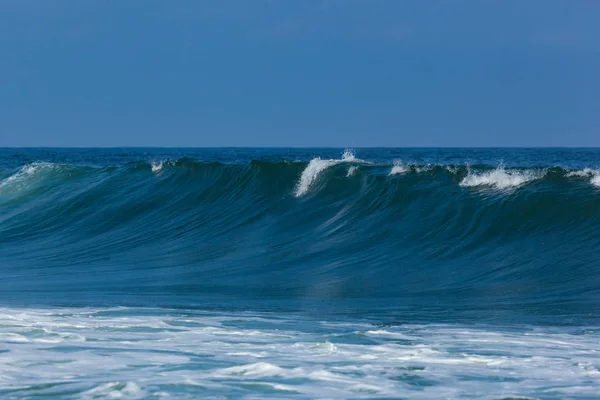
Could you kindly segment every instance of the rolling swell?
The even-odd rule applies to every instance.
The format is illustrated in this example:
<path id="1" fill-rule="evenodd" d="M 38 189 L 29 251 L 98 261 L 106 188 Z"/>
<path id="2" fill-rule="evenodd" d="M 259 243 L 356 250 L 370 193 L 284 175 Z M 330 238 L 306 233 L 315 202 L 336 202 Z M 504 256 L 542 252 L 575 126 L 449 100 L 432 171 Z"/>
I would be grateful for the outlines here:
<path id="1" fill-rule="evenodd" d="M 300 161 L 255 159 L 245 163 L 200 161 L 189 157 L 96 166 L 36 161 L 2 173 L 0 184 L 0 264 L 2 271 L 0 290 L 17 301 L 57 302 L 73 304 L 95 302 L 136 303 L 151 298 L 158 303 L 174 305 L 179 301 L 203 302 L 205 298 L 237 299 L 244 302 L 254 299 L 353 301 L 384 299 L 385 306 L 418 305 L 492 310 L 529 307 L 546 312 L 568 309 L 588 314 L 600 304 L 597 260 L 600 255 L 600 194 L 596 186 L 600 175 L 598 169 L 569 169 L 553 166 L 519 168 L 482 164 L 459 164 L 371 163 L 347 153 L 342 157 Z"/>

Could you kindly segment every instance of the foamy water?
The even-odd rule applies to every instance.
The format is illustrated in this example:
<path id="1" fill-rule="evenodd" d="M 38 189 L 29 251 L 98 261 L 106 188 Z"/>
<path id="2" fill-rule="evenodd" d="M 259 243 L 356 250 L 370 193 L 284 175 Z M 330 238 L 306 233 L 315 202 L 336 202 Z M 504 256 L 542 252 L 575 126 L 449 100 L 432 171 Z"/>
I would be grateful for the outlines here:
<path id="1" fill-rule="evenodd" d="M 0 308 L 0 394 L 6 399 L 40 395 L 62 398 L 184 398 L 220 395 L 239 398 L 422 398 L 463 398 L 494 399 L 512 397 L 547 398 L 595 398 L 600 386 L 600 331 L 592 328 L 573 329 L 445 325 L 410 325 L 381 327 L 359 322 L 331 322 L 299 316 L 261 313 L 214 313 L 197 311 L 117 308 L 109 309 L 24 309 Z"/>
<path id="2" fill-rule="evenodd" d="M 296 197 L 300 197 L 306 194 L 309 190 L 311 186 L 317 179 L 322 172 L 335 165 L 345 162 L 361 162 L 362 160 L 356 158 L 351 150 L 345 150 L 340 160 L 332 159 L 324 160 L 320 158 L 313 158 L 309 163 L 302 173 L 296 186 L 295 193 Z"/>
<path id="3" fill-rule="evenodd" d="M 402 174 L 408 172 L 408 168 L 401 162 L 399 161 L 395 161 L 393 166 L 391 170 L 390 171 L 390 175 Z"/>
<path id="4" fill-rule="evenodd" d="M 165 162 L 166 161 L 153 161 L 150 163 L 152 172 L 156 172 L 155 173 L 159 172 L 163 169 Z"/>
<path id="5" fill-rule="evenodd" d="M 589 178 L 592 185 L 600 187 L 600 169 L 585 168 L 581 170 L 572 171 L 566 174 L 567 177 L 576 177 Z"/>
<path id="6" fill-rule="evenodd" d="M 481 172 L 470 172 L 460 183 L 461 186 L 473 187 L 478 186 L 487 186 L 499 189 L 506 189 L 516 187 L 543 177 L 543 174 L 537 171 L 529 170 L 507 170 L 501 166 L 491 171 Z"/>

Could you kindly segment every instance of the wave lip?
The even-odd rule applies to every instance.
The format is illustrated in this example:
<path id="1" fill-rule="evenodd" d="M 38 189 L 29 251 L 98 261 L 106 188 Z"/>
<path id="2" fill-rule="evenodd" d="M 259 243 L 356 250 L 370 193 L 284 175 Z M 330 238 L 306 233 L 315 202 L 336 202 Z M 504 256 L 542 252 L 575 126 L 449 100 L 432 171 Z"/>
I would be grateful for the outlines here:
<path id="1" fill-rule="evenodd" d="M 14 174 L 10 176 L 1 182 L 0 183 L 0 188 L 6 186 L 10 184 L 19 182 L 40 172 L 50 170 L 54 168 L 56 164 L 45 162 L 34 162 L 36 163 L 29 164 L 22 167 Z"/>
<path id="2" fill-rule="evenodd" d="M 600 187 L 600 169 L 583 168 L 583 170 L 573 171 L 566 174 L 567 177 L 575 177 L 590 178 L 590 183 L 596 187 Z"/>
<path id="3" fill-rule="evenodd" d="M 544 175 L 540 173 L 532 170 L 506 170 L 502 165 L 491 171 L 476 173 L 470 171 L 466 177 L 461 180 L 460 185 L 464 187 L 473 187 L 484 186 L 493 187 L 499 189 L 507 189 L 520 186 L 534 180 L 539 179 Z"/>
<path id="4" fill-rule="evenodd" d="M 347 149 L 344 152 L 341 159 L 332 159 L 324 160 L 318 157 L 312 159 L 302 173 L 295 189 L 295 196 L 300 197 L 306 194 L 312 185 L 323 171 L 331 167 L 342 163 L 363 162 L 363 160 L 356 158 L 353 152 Z M 349 172 L 347 176 L 351 176 Z"/>
<path id="5" fill-rule="evenodd" d="M 0 195 L 3 197 L 7 196 L 9 198 L 26 194 L 44 184 L 47 179 L 66 172 L 70 169 L 70 165 L 64 165 L 38 161 L 30 164 L 24 165 L 11 175 L 0 181 Z"/>
<path id="6" fill-rule="evenodd" d="M 402 174 L 408 172 L 408 168 L 400 161 L 394 161 L 393 167 L 392 168 L 389 174 L 390 175 Z"/>
<path id="7" fill-rule="evenodd" d="M 165 164 L 165 161 L 153 161 L 150 163 L 152 172 L 154 172 L 156 173 L 161 171 Z"/>

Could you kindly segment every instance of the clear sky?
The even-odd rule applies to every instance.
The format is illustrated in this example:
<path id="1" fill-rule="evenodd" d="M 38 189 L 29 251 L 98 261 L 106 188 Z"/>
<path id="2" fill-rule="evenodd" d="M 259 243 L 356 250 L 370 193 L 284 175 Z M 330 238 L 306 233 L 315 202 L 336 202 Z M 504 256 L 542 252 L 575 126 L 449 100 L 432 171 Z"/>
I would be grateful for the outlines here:
<path id="1" fill-rule="evenodd" d="M 1 0 L 0 5 L 0 146 L 493 146 L 600 146 L 600 0 L 439 1 L 371 0 L 223 0 L 202 1 L 102 0 Z"/>

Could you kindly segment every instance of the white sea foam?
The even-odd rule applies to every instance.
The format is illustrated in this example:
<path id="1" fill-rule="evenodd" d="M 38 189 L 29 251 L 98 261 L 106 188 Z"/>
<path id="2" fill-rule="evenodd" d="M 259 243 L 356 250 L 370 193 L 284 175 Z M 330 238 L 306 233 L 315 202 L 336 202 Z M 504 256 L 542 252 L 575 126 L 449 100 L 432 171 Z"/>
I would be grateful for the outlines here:
<path id="1" fill-rule="evenodd" d="M 263 378 L 265 377 L 284 376 L 288 375 L 285 370 L 275 365 L 268 363 L 264 362 L 256 363 L 238 366 L 221 369 L 216 371 L 214 375 L 232 375 L 250 377 L 259 377 Z"/>
<path id="2" fill-rule="evenodd" d="M 87 399 L 109 398 L 114 399 L 126 398 L 127 399 L 136 399 L 145 397 L 145 394 L 137 384 L 133 382 L 127 382 L 123 383 L 119 382 L 110 382 L 98 386 L 87 391 L 82 394 L 82 398 Z"/>
<path id="3" fill-rule="evenodd" d="M 22 397 L 45 396 L 55 398 L 147 398 L 237 397 L 242 387 L 246 398 L 281 397 L 293 394 L 301 398 L 466 398 L 496 399 L 500 397 L 545 398 L 595 398 L 600 376 L 600 331 L 593 327 L 511 327 L 429 324 L 378 327 L 362 322 L 324 322 L 296 315 L 238 312 L 206 312 L 190 310 L 132 309 L 34 309 L 0 308 L 0 391 L 9 399 L 12 391 Z"/>
<path id="4" fill-rule="evenodd" d="M 171 160 L 155 160 L 150 162 L 150 164 L 152 172 L 157 173 L 161 172 L 166 166 L 171 166 L 175 165 L 175 161 Z"/>
<path id="5" fill-rule="evenodd" d="M 582 170 L 572 171 L 566 174 L 567 177 L 577 177 L 590 178 L 590 183 L 595 186 L 600 187 L 600 169 L 585 168 Z"/>
<path id="6" fill-rule="evenodd" d="M 394 162 L 393 166 L 390 172 L 390 175 L 402 174 L 408 172 L 408 167 L 404 165 L 401 161 L 394 161 Z"/>
<path id="7" fill-rule="evenodd" d="M 165 163 L 164 161 L 153 161 L 149 164 L 151 164 L 151 170 L 156 173 L 161 171 Z"/>
<path id="8" fill-rule="evenodd" d="M 309 191 L 310 187 L 317 179 L 320 174 L 326 169 L 338 164 L 346 162 L 364 162 L 361 160 L 356 158 L 351 150 L 345 150 L 341 159 L 332 159 L 324 160 L 320 158 L 316 158 L 312 159 L 302 173 L 296 187 L 295 193 L 296 197 L 301 197 Z"/>
<path id="9" fill-rule="evenodd" d="M 473 187 L 476 186 L 485 186 L 494 187 L 498 189 L 506 189 L 519 186 L 542 177 L 543 173 L 531 170 L 507 170 L 502 166 L 490 171 L 475 173 L 471 171 L 468 174 L 460 183 L 461 186 Z"/>
<path id="10" fill-rule="evenodd" d="M 584 170 L 579 170 L 571 171 L 566 174 L 567 177 L 589 177 L 594 175 L 598 173 L 599 171 L 593 169 L 587 168 L 582 169 Z"/>

